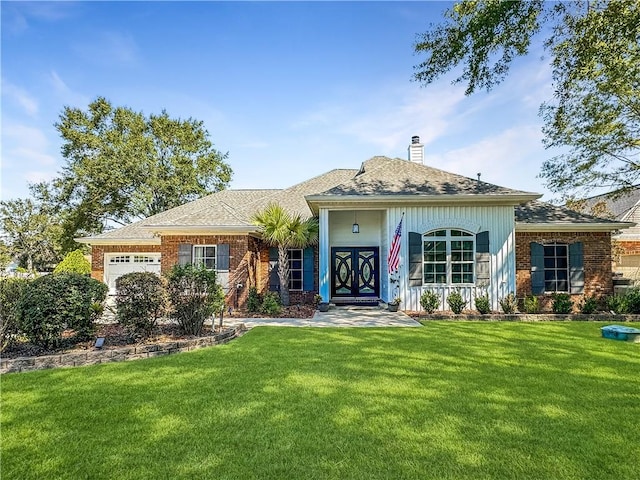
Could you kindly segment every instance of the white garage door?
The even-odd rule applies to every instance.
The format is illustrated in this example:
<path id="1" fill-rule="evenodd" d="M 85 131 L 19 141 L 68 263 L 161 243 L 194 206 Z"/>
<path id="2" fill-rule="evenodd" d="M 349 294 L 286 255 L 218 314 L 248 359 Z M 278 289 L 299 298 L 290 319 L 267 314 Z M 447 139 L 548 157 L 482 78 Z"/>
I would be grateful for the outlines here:
<path id="1" fill-rule="evenodd" d="M 152 272 L 159 275 L 161 271 L 160 264 L 161 255 L 158 253 L 133 253 L 129 254 L 124 254 L 110 255 L 105 258 L 105 280 L 109 288 L 109 294 L 115 294 L 115 285 L 116 279 L 122 275 L 133 272 Z"/>

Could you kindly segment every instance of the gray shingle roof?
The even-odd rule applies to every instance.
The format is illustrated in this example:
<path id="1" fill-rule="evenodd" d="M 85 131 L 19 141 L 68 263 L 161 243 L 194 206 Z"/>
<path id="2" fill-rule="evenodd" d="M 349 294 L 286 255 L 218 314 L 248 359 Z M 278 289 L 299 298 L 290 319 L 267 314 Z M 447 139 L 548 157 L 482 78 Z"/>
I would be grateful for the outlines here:
<path id="1" fill-rule="evenodd" d="M 278 203 L 291 212 L 306 218 L 314 215 L 306 199 L 351 196 L 362 198 L 402 196 L 418 196 L 422 198 L 435 198 L 453 195 L 479 197 L 511 198 L 521 201 L 536 198 L 537 194 L 502 187 L 397 158 L 374 157 L 362 164 L 360 169 L 335 169 L 286 189 L 270 189 L 224 190 L 174 208 L 118 229 L 84 239 L 88 243 L 124 243 L 128 241 L 155 242 L 154 231 L 184 227 L 187 231 L 191 228 L 226 227 L 253 230 L 251 217 L 270 203 Z M 532 201 L 515 207 L 516 222 L 521 225 L 580 225 L 584 226 L 616 223 L 580 213 L 539 201 Z"/>
<path id="2" fill-rule="evenodd" d="M 616 231 L 626 229 L 632 226 L 632 223 L 618 221 L 582 213 L 563 207 L 540 201 L 530 201 L 525 204 L 515 206 L 515 212 L 516 230 L 523 231 L 580 231 L 584 232 L 597 231 Z"/>
<path id="3" fill-rule="evenodd" d="M 640 186 L 638 186 L 633 189 L 620 195 L 615 192 L 605 194 L 592 197 L 585 199 L 585 204 L 587 208 L 591 208 L 600 202 L 604 202 L 608 211 L 611 212 L 616 220 L 622 220 L 626 218 L 633 208 L 640 204 Z"/>
<path id="4" fill-rule="evenodd" d="M 375 157 L 363 163 L 362 167 L 358 174 L 350 180 L 325 191 L 317 195 L 326 197 L 343 195 L 362 196 L 394 196 L 401 195 L 412 196 L 416 195 L 427 196 L 458 195 L 535 195 L 530 192 L 518 191 L 469 178 L 398 158 Z"/>

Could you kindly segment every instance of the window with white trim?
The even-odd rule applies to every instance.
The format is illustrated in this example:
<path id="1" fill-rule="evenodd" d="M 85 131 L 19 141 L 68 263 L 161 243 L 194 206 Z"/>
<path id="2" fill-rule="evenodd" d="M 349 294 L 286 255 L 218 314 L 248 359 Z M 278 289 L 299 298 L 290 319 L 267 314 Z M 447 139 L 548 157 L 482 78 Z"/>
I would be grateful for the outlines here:
<path id="1" fill-rule="evenodd" d="M 423 234 L 423 284 L 473 284 L 474 280 L 475 258 L 475 235 L 466 231 L 455 229 L 440 229 Z"/>
<path id="2" fill-rule="evenodd" d="M 568 244 L 553 243 L 544 245 L 544 265 L 545 287 L 545 292 L 569 292 L 569 259 Z"/>
<path id="3" fill-rule="evenodd" d="M 121 255 L 117 256 L 112 256 L 109 261 L 110 264 L 129 263 L 130 263 L 130 256 L 128 255 Z"/>
<path id="4" fill-rule="evenodd" d="M 211 270 L 216 270 L 216 245 L 193 245 L 193 265 L 204 265 L 206 269 Z"/>
<path id="5" fill-rule="evenodd" d="M 303 291 L 303 249 L 288 249 L 289 271 L 289 290 L 296 291 Z"/>

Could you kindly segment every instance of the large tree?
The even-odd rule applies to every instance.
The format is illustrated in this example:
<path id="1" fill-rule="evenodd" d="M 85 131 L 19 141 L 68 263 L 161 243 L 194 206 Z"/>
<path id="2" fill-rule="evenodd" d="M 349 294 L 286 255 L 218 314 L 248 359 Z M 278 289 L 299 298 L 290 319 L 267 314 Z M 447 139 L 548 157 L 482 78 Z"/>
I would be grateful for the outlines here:
<path id="1" fill-rule="evenodd" d="M 528 54 L 533 43 L 542 43 L 550 53 L 554 96 L 541 106 L 546 147 L 562 147 L 563 153 L 548 160 L 543 165 L 541 176 L 551 190 L 570 197 L 596 187 L 607 187 L 622 193 L 640 180 L 640 2 L 633 0 L 602 0 L 567 2 L 475 0 L 459 1 L 445 12 L 445 23 L 430 26 L 430 30 L 420 36 L 415 46 L 416 53 L 427 55 L 426 59 L 415 67 L 414 79 L 424 84 L 429 84 L 453 68 L 462 65 L 462 72 L 454 81 L 467 84 L 466 93 L 470 94 L 479 89 L 490 90 L 504 79 L 514 58 Z M 541 33 L 542 27 L 548 27 L 546 38 Z"/>
<path id="2" fill-rule="evenodd" d="M 99 97 L 83 110 L 66 106 L 55 126 L 63 139 L 62 154 L 66 162 L 59 177 L 46 185 L 36 185 L 33 189 L 40 198 L 58 206 L 64 214 L 64 228 L 68 246 L 72 249 L 68 239 L 78 235 L 100 233 L 109 225 L 118 224 L 124 225 L 134 220 L 146 217 L 225 188 L 231 179 L 231 168 L 225 161 L 228 156 L 215 149 L 202 122 L 192 119 L 172 119 L 165 110 L 159 115 L 146 116 L 127 107 L 114 107 L 106 98 Z"/>
<path id="3" fill-rule="evenodd" d="M 263 240 L 270 245 L 278 248 L 278 272 L 280 287 L 280 298 L 284 306 L 290 305 L 289 284 L 289 268 L 288 249 L 297 248 L 304 248 L 310 245 L 316 244 L 318 240 L 319 226 L 316 217 L 303 220 L 301 216 L 291 214 L 278 204 L 270 204 L 254 215 L 252 221 L 257 225 Z"/>
<path id="4" fill-rule="evenodd" d="M 0 202 L 0 228 L 4 233 L 5 237 L 4 241 L 11 256 L 18 259 L 20 265 L 30 271 L 37 270 L 49 270 L 61 259 L 61 252 L 59 240 L 61 229 L 57 218 L 42 205 L 37 203 L 30 199 L 20 199 Z"/>

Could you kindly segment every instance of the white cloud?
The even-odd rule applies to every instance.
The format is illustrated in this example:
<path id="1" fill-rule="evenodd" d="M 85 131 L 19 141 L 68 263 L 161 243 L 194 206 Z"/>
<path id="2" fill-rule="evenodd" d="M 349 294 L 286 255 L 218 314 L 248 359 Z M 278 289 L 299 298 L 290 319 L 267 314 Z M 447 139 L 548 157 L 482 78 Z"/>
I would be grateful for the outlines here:
<path id="1" fill-rule="evenodd" d="M 32 171 L 28 171 L 24 173 L 23 177 L 28 183 L 32 183 L 47 182 L 55 178 L 57 173 L 54 171 L 40 171 L 34 170 Z"/>
<path id="2" fill-rule="evenodd" d="M 541 133 L 537 125 L 524 125 L 511 128 L 480 140 L 458 149 L 451 150 L 441 155 L 430 155 L 427 151 L 425 157 L 425 164 L 475 179 L 477 173 L 481 173 L 483 181 L 508 187 L 534 191 L 541 191 L 540 182 L 536 177 L 539 171 L 541 160 L 544 151 L 541 145 Z"/>
<path id="3" fill-rule="evenodd" d="M 73 106 L 82 108 L 86 106 L 90 101 L 88 97 L 81 93 L 73 91 L 67 84 L 58 74 L 55 70 L 51 70 L 49 77 L 49 80 L 54 90 L 57 95 L 65 105 Z"/>
<path id="4" fill-rule="evenodd" d="M 24 89 L 12 84 L 3 78 L 2 81 L 2 96 L 6 97 L 11 102 L 18 105 L 30 116 L 35 116 L 38 112 L 38 101 Z"/>
<path id="5" fill-rule="evenodd" d="M 329 129 L 333 133 L 354 137 L 358 142 L 373 145 L 382 150 L 380 154 L 391 154 L 407 146 L 412 135 L 420 135 L 422 143 L 428 143 L 443 134 L 455 120 L 456 109 L 465 98 L 463 88 L 451 87 L 444 89 L 416 89 L 415 84 L 394 89 L 386 89 L 380 92 L 363 92 L 365 96 L 349 104 L 326 106 L 305 114 L 291 125 L 295 129 Z"/>
<path id="6" fill-rule="evenodd" d="M 76 45 L 75 50 L 86 60 L 95 64 L 117 66 L 131 66 L 137 63 L 138 55 L 138 48 L 134 39 L 129 33 L 113 32 L 100 32 L 95 40 L 82 44 Z"/>

